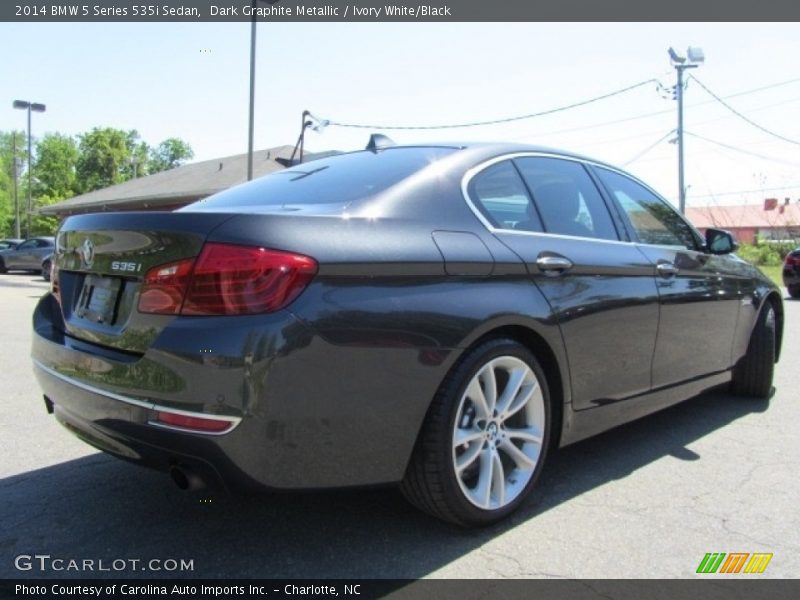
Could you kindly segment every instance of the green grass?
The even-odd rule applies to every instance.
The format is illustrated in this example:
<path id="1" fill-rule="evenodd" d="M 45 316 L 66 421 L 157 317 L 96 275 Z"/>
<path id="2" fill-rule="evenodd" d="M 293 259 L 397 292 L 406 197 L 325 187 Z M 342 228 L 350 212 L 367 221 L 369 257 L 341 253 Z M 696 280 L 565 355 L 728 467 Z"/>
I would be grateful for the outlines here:
<path id="1" fill-rule="evenodd" d="M 759 266 L 758 268 L 774 281 L 779 287 L 783 287 L 782 274 L 782 265 L 776 266 Z"/>

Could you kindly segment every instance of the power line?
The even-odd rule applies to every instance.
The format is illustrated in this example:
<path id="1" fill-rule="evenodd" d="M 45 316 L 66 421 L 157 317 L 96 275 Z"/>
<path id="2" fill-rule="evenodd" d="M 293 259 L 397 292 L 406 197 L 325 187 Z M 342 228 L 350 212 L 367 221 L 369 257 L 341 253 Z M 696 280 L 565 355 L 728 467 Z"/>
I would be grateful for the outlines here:
<path id="1" fill-rule="evenodd" d="M 749 109 L 750 113 L 765 111 L 773 108 L 800 101 L 800 97 L 795 97 L 774 103 Z M 731 118 L 736 115 L 725 114 L 725 115 L 701 121 L 693 122 L 694 126 L 712 123 Z M 708 102 L 714 102 L 712 100 Z M 771 141 L 766 143 L 772 143 Z"/>
<path id="2" fill-rule="evenodd" d="M 770 130 L 756 123 L 747 117 L 727 103 L 721 98 L 714 93 L 699 80 L 694 76 L 690 74 L 690 78 L 699 84 L 706 92 L 740 118 L 758 129 L 774 137 L 795 145 L 800 145 L 800 141 L 794 140 L 781 135 Z"/>
<path id="3" fill-rule="evenodd" d="M 773 162 L 777 162 L 796 167 L 800 167 L 800 163 L 785 160 L 780 158 L 772 157 L 747 150 L 746 150 L 721 142 L 687 131 L 685 131 L 686 134 L 704 141 L 738 152 Z"/>
<path id="4" fill-rule="evenodd" d="M 670 136 L 674 134 L 676 130 L 672 129 L 663 136 L 653 143 L 638 153 L 633 157 L 627 161 L 620 166 L 627 166 L 640 158 L 646 154 L 651 150 L 661 143 Z"/>
<path id="5" fill-rule="evenodd" d="M 712 195 L 716 197 L 723 196 L 751 193 L 758 193 L 772 191 L 777 191 L 797 189 L 800 188 L 800 182 L 797 183 L 778 187 L 764 188 L 718 192 Z M 713 197 L 711 195 L 698 195 L 693 198 L 700 198 Z"/>
<path id="6" fill-rule="evenodd" d="M 470 122 L 457 124 L 402 126 L 344 123 L 331 120 L 327 125 L 351 128 L 386 130 L 430 130 L 464 128 L 499 124 L 523 120 L 548 115 L 583 106 L 619 95 L 651 83 L 657 83 L 656 79 L 649 79 L 621 89 L 589 99 L 564 106 L 524 115 L 491 120 Z"/>
<path id="7" fill-rule="evenodd" d="M 535 135 L 543 136 L 577 132 L 595 128 L 627 122 L 661 115 L 674 113 L 674 108 L 659 110 L 614 120 L 606 121 L 589 125 L 541 133 L 542 132 L 528 133 L 514 137 L 510 139 L 522 139 L 531 137 Z M 774 88 L 783 86 L 800 81 L 800 77 L 791 79 L 751 89 L 738 92 L 724 97 L 731 98 L 747 95 Z M 685 106 L 692 108 L 714 102 L 714 100 L 708 100 L 689 104 Z M 756 109 L 760 110 L 780 105 L 787 102 L 783 102 Z"/>
<path id="8" fill-rule="evenodd" d="M 787 80 L 767 85 L 741 92 L 738 92 L 724 97 L 726 98 L 732 98 L 741 96 L 762 91 L 779 87 L 800 81 L 800 77 Z"/>

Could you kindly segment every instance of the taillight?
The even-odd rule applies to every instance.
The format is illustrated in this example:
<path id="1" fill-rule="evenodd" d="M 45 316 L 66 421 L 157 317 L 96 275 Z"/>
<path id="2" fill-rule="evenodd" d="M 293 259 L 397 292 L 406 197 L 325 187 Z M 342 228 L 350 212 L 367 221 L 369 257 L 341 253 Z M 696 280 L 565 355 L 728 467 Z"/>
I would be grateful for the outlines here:
<path id="1" fill-rule="evenodd" d="M 788 256 L 787 254 L 785 261 L 785 265 L 790 266 L 800 266 L 800 255 L 795 255 L 789 254 Z"/>
<path id="2" fill-rule="evenodd" d="M 139 302 L 139 311 L 163 314 L 210 315 L 231 315 L 273 312 L 286 306 L 300 294 L 317 272 L 316 260 L 303 255 L 256 247 L 214 243 L 207 243 L 196 260 L 189 259 L 156 267 L 146 273 Z"/>
<path id="3" fill-rule="evenodd" d="M 138 310 L 145 313 L 168 314 L 176 314 L 180 312 L 186 290 L 192 270 L 193 259 L 184 260 L 157 266 L 151 269 L 146 273 L 139 299 Z"/>

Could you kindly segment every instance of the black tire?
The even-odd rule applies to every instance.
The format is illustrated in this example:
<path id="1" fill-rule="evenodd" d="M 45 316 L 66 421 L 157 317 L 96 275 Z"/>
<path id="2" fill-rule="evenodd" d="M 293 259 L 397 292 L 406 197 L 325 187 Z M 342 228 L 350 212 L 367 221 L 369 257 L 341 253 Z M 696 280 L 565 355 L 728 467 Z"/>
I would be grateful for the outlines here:
<path id="1" fill-rule="evenodd" d="M 800 285 L 796 284 L 792 284 L 787 286 L 788 294 L 789 292 L 790 297 L 795 298 L 799 298 L 800 296 Z"/>
<path id="2" fill-rule="evenodd" d="M 51 265 L 50 261 L 45 261 L 42 265 L 41 275 L 45 281 L 49 282 L 51 275 Z"/>
<path id="3" fill-rule="evenodd" d="M 7 270 L 4 262 L 2 258 L 0 258 L 0 273 L 7 273 Z"/>
<path id="4" fill-rule="evenodd" d="M 525 347 L 511 339 L 498 338 L 489 340 L 468 351 L 450 371 L 434 398 L 419 436 L 401 487 L 404 496 L 418 508 L 440 519 L 462 526 L 482 526 L 501 520 L 518 508 L 530 493 L 544 465 L 550 438 L 551 416 L 550 396 L 544 372 L 534 355 Z M 508 417 L 498 416 L 500 401 L 495 406 L 491 442 L 484 442 L 482 436 L 475 441 L 459 445 L 454 443 L 457 417 L 463 424 L 467 410 L 472 410 L 470 428 L 484 428 L 488 437 L 491 426 L 477 416 L 474 408 L 464 409 L 471 404 L 466 390 L 495 359 L 503 361 L 522 361 L 535 378 L 541 392 L 524 392 L 522 387 L 516 387 L 520 391 L 507 395 L 515 399 L 506 404 Z M 504 457 L 496 459 L 506 464 L 498 471 L 495 462 L 489 472 L 499 472 L 503 479 L 502 494 L 505 498 L 507 486 L 517 485 L 513 499 L 498 508 L 481 508 L 468 498 L 469 491 L 465 489 L 465 473 L 473 468 L 482 474 L 486 456 Z M 512 460 L 505 447 L 516 435 L 511 422 L 515 418 L 530 419 L 534 413 L 541 418 L 541 441 L 538 447 L 533 443 L 524 449 L 538 454 L 531 461 L 535 465 L 523 471 L 516 459 Z M 468 453 L 477 456 L 469 461 L 472 465 L 462 471 L 461 480 L 456 473 L 455 462 Z M 494 497 L 495 479 L 491 476 L 487 497 L 489 505 Z M 524 394 L 530 397 L 519 408 L 511 409 Z M 528 385 L 525 390 L 538 390 L 534 385 Z M 477 452 L 472 452 L 472 443 L 477 443 Z M 510 386 L 511 370 L 506 381 Z M 522 477 L 529 477 L 526 485 Z M 496 386 L 502 385 L 499 377 Z"/>
<path id="5" fill-rule="evenodd" d="M 735 365 L 730 389 L 733 394 L 758 398 L 767 398 L 771 391 L 774 372 L 776 345 L 775 309 L 773 305 L 768 301 L 762 309 L 752 333 L 746 354 Z"/>

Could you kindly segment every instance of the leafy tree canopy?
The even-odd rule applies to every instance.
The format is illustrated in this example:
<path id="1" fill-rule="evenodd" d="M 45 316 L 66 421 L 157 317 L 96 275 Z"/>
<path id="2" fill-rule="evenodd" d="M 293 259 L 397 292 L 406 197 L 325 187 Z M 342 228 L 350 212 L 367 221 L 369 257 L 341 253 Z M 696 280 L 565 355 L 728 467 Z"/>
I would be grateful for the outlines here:
<path id="1" fill-rule="evenodd" d="M 34 208 L 59 202 L 70 197 L 178 166 L 194 156 L 189 144 L 178 138 L 170 138 L 153 147 L 144 142 L 136 130 L 127 131 L 108 127 L 97 127 L 75 137 L 58 133 L 49 133 L 34 142 L 32 173 L 32 192 Z M 14 233 L 13 169 L 14 159 L 13 145 L 16 136 L 16 155 L 20 168 L 18 172 L 18 196 L 20 200 L 21 220 L 24 224 L 28 190 L 27 165 L 27 142 L 24 132 L 0 132 L 0 236 L 7 237 Z M 33 235 L 53 234 L 58 224 L 56 218 L 33 215 L 31 226 Z"/>
<path id="2" fill-rule="evenodd" d="M 148 166 L 148 171 L 150 174 L 174 168 L 193 158 L 194 154 L 190 146 L 184 141 L 178 138 L 169 138 L 159 144 L 157 147 L 150 150 Z"/>

